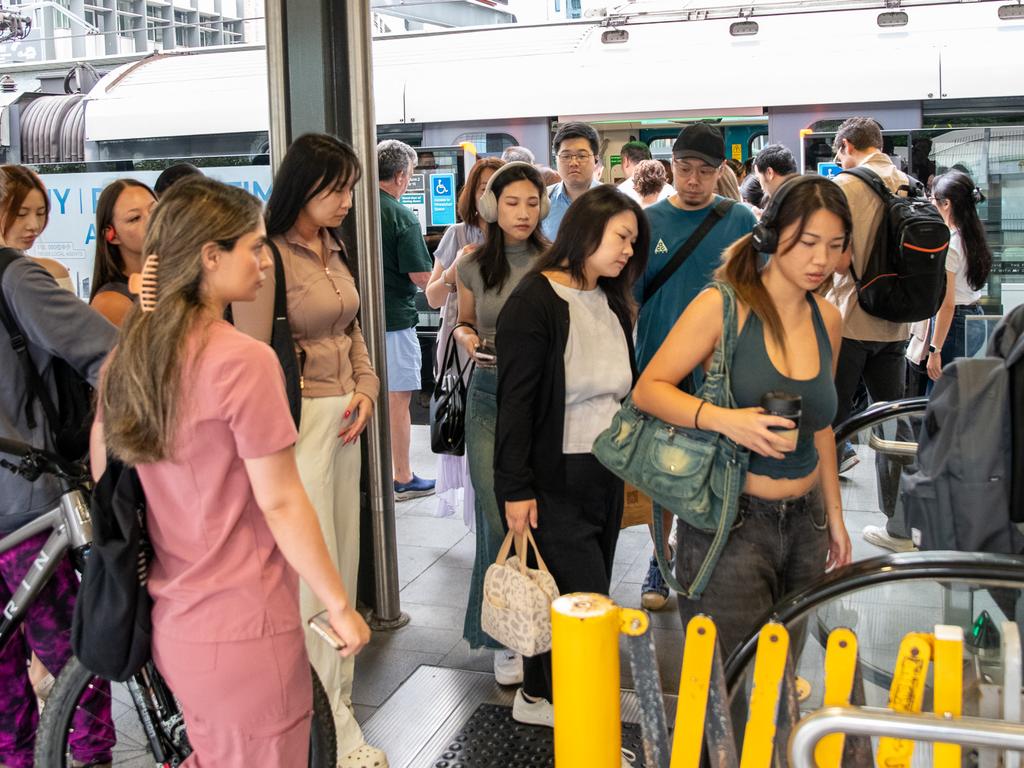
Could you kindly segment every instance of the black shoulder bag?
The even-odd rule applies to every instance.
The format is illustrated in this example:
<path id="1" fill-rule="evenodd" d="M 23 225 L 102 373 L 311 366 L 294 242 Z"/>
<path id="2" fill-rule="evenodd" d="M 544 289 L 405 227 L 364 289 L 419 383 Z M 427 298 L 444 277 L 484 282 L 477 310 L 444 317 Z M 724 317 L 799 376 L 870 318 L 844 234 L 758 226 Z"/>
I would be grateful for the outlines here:
<path id="1" fill-rule="evenodd" d="M 456 342 L 453 333 L 449 333 L 442 360 L 442 366 L 436 377 L 429 405 L 431 448 L 434 453 L 461 456 L 465 454 L 465 427 L 468 375 L 475 364 L 470 362 L 465 365 L 461 363 Z"/>
<path id="2" fill-rule="evenodd" d="M 725 217 L 735 204 L 734 200 L 726 198 L 716 204 L 693 233 L 679 248 L 670 260 L 645 287 L 643 295 L 642 304 L 646 304 L 661 287 L 673 276 L 720 220 Z"/>
<path id="3" fill-rule="evenodd" d="M 71 643 L 74 654 L 88 670 L 105 679 L 122 682 L 130 678 L 150 659 L 152 631 L 151 609 L 153 604 L 147 588 L 152 551 L 145 526 L 146 500 L 137 471 L 108 455 L 107 466 L 93 492 L 90 507 L 93 530 L 93 541 L 86 562 L 74 609 L 71 634 Z"/>
<path id="4" fill-rule="evenodd" d="M 299 426 L 301 415 L 301 401 L 303 384 L 302 377 L 305 353 L 297 350 L 288 319 L 287 312 L 287 289 L 282 257 L 276 245 L 268 238 L 267 243 L 273 255 L 275 280 L 275 291 L 270 345 L 277 355 L 285 377 L 285 386 L 291 413 L 296 427 Z"/>

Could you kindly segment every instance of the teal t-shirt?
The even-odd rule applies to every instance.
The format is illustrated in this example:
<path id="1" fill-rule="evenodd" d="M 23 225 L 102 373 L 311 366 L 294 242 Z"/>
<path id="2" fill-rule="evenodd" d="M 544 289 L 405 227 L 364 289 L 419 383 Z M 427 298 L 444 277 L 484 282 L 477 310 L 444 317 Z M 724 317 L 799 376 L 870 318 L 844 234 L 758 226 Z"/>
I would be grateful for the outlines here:
<path id="1" fill-rule="evenodd" d="M 417 326 L 418 314 L 415 306 L 416 286 L 408 277 L 408 273 L 427 272 L 432 270 L 432 261 L 420 229 L 419 221 L 414 213 L 402 205 L 390 194 L 380 189 L 381 246 L 386 328 L 387 332 L 403 330 Z"/>
<path id="2" fill-rule="evenodd" d="M 640 309 L 637 325 L 636 355 L 639 371 L 644 368 L 654 355 L 679 317 L 688 305 L 711 280 L 712 274 L 720 264 L 723 251 L 736 240 L 751 232 L 757 221 L 751 210 L 741 203 L 736 203 L 729 212 L 705 237 L 685 262 Z M 681 210 L 665 199 L 645 209 L 650 226 L 650 248 L 647 266 L 644 274 L 633 288 L 638 303 L 642 300 L 645 285 L 654 278 L 701 223 L 721 197 L 716 195 L 706 208 L 694 211 Z"/>

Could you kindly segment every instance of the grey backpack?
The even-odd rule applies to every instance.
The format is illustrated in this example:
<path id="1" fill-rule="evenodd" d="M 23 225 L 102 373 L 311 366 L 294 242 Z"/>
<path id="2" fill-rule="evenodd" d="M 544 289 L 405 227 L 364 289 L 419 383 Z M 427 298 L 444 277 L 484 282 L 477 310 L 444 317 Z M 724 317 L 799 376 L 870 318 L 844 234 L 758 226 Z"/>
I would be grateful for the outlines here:
<path id="1" fill-rule="evenodd" d="M 1000 350 L 1005 355 L 984 357 L 959 359 L 946 366 L 931 395 L 920 434 L 917 461 L 919 471 L 902 476 L 901 495 L 914 542 L 922 549 L 1017 554 L 1024 552 L 1024 537 L 1010 517 L 1012 472 L 1011 368 L 1024 358 L 1024 336 L 1020 336 L 1009 350 Z"/>

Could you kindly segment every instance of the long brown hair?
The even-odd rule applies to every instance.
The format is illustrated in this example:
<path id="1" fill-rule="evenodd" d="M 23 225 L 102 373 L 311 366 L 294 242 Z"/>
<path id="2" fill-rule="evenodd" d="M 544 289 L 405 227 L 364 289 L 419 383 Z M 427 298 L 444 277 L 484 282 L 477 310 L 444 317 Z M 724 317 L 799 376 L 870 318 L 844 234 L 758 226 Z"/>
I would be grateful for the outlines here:
<path id="1" fill-rule="evenodd" d="M 842 222 L 847 245 L 852 229 L 852 219 L 844 194 L 839 186 L 826 178 L 805 176 L 788 181 L 789 189 L 781 188 L 774 197 L 778 204 L 771 204 L 762 217 L 762 225 L 770 226 L 779 236 L 778 250 L 771 257 L 782 256 L 796 245 L 804 231 L 810 217 L 819 210 L 826 210 L 838 216 Z M 785 351 L 786 333 L 773 300 L 761 280 L 762 255 L 753 248 L 752 235 L 748 234 L 731 244 L 723 254 L 724 263 L 714 273 L 715 280 L 729 283 L 734 289 L 739 299 L 755 313 L 780 347 Z M 793 224 L 797 224 L 796 234 L 786 242 L 781 241 L 781 233 Z"/>
<path id="2" fill-rule="evenodd" d="M 25 166 L 12 164 L 0 165 L 0 234 L 4 233 L 13 224 L 26 197 L 34 189 L 40 191 L 43 197 L 46 214 L 44 228 L 48 220 L 50 209 L 50 203 L 45 186 L 39 176 L 33 171 Z"/>
<path id="3" fill-rule="evenodd" d="M 101 287 L 113 282 L 127 283 L 126 266 L 118 245 L 107 241 L 107 230 L 113 227 L 114 208 L 122 193 L 129 187 L 145 189 L 156 199 L 156 195 L 148 185 L 131 178 L 124 178 L 113 181 L 105 187 L 98 198 L 95 231 L 96 240 L 94 266 L 90 290 L 90 303 Z"/>
<path id="4" fill-rule="evenodd" d="M 156 207 L 148 225 L 144 253 L 159 255 L 157 302 L 152 312 L 142 312 L 138 306 L 132 307 L 121 329 L 121 338 L 106 371 L 100 391 L 108 451 L 127 464 L 148 463 L 170 458 L 176 437 L 177 415 L 181 404 L 183 384 L 182 377 L 186 346 L 205 308 L 201 288 L 203 275 L 201 250 L 210 241 L 229 251 L 241 237 L 257 228 L 262 213 L 259 201 L 244 190 L 201 176 L 185 178 L 172 186 Z"/>

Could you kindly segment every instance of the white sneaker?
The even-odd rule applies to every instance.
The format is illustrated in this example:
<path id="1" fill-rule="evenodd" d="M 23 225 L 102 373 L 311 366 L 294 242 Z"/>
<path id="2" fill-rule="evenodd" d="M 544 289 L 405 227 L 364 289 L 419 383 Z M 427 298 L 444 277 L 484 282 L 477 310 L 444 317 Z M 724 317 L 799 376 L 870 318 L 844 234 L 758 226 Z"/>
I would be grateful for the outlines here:
<path id="1" fill-rule="evenodd" d="M 521 687 L 516 693 L 512 710 L 513 719 L 520 723 L 553 728 L 554 724 L 554 716 L 552 704 L 544 698 L 531 702 L 526 699 Z"/>
<path id="2" fill-rule="evenodd" d="M 633 768 L 634 764 L 636 761 L 637 757 L 635 753 L 628 749 L 623 747 L 621 750 L 621 768 Z"/>
<path id="3" fill-rule="evenodd" d="M 516 652 L 505 649 L 499 649 L 494 651 L 494 659 L 493 663 L 495 679 L 501 685 L 509 686 L 523 684 L 523 663 L 522 656 Z"/>
<path id="4" fill-rule="evenodd" d="M 893 537 L 883 527 L 868 525 L 863 528 L 863 538 L 869 543 L 874 545 L 897 553 L 918 551 L 918 549 L 910 539 Z"/>

